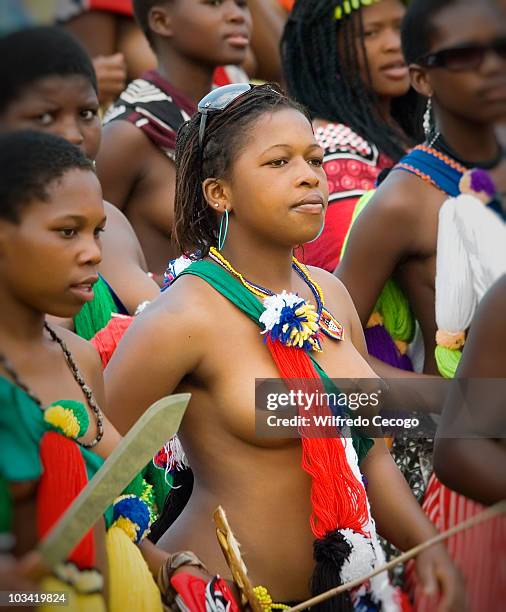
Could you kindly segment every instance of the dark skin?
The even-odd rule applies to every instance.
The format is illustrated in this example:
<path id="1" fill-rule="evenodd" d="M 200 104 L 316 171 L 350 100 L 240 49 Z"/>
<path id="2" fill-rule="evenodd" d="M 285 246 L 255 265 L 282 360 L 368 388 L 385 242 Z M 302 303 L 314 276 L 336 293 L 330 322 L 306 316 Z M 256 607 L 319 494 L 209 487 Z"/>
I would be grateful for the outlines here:
<path id="1" fill-rule="evenodd" d="M 438 217 L 439 209 L 448 196 L 433 186 L 408 173 L 397 171 L 389 175 L 353 227 L 346 252 L 335 273 L 343 282 L 350 292 L 364 328 L 379 295 L 388 278 L 395 278 L 405 293 L 422 330 L 425 347 L 424 373 L 437 374 L 434 352 L 436 327 L 434 302 L 435 298 L 434 288 Z M 433 98 L 438 128 L 451 148 L 462 158 L 478 162 L 491 159 L 496 155 L 498 147 L 494 125 L 506 110 L 506 89 L 506 61 L 491 53 L 486 56 L 479 70 L 455 73 L 442 68 L 427 70 L 415 65 L 410 67 L 412 84 L 420 93 Z M 468 42 L 487 42 L 506 34 L 504 20 L 498 19 L 498 10 L 487 2 L 454 4 L 433 16 L 435 31 L 431 45 L 432 51 Z M 506 160 L 491 172 L 499 192 L 504 193 L 506 189 Z M 380 364 L 376 371 L 384 372 Z"/>
<path id="2" fill-rule="evenodd" d="M 0 130 L 34 129 L 59 136 L 79 147 L 90 159 L 94 159 L 100 146 L 101 132 L 97 96 L 91 84 L 83 75 L 55 75 L 41 78 L 25 86 L 18 97 L 8 106 L 0 118 Z M 138 239 L 124 215 L 115 207 L 104 201 L 105 210 L 107 217 L 107 228 L 102 237 L 103 252 L 99 270 L 111 285 L 129 312 L 133 314 L 139 303 L 153 299 L 159 292 L 155 282 L 147 276 L 147 266 Z"/>
<path id="3" fill-rule="evenodd" d="M 252 582 L 268 586 L 275 601 L 308 598 L 308 580 L 313 568 L 312 551 L 313 536 L 308 523 L 310 478 L 300 467 L 301 449 L 299 440 L 265 440 L 255 436 L 253 378 L 278 377 L 277 369 L 260 339 L 258 327 L 209 285 L 194 277 L 183 277 L 146 310 L 127 332 L 106 370 L 106 383 L 110 417 L 122 433 L 128 430 L 153 400 L 170 392 L 188 391 L 193 395 L 179 433 L 195 475 L 194 492 L 182 515 L 162 538 L 160 545 L 169 551 L 192 549 L 212 571 L 231 576 L 216 541 L 210 517 L 217 504 L 223 505 L 245 554 Z M 310 289 L 291 268 L 292 248 L 314 237 L 320 229 L 329 194 L 322 165 L 323 152 L 314 139 L 309 121 L 295 110 L 285 109 L 262 115 L 248 127 L 248 139 L 241 146 L 226 177 L 205 179 L 203 187 L 207 203 L 220 218 L 226 208 L 230 215 L 229 233 L 222 254 L 247 278 L 278 293 L 283 289 L 297 293 L 314 304 Z M 361 467 L 372 483 L 367 492 L 379 530 L 404 550 L 435 534 L 389 455 L 383 441 L 378 439 Z M 346 289 L 332 275 L 312 267 L 311 273 L 322 288 L 329 309 L 338 314 L 348 338 L 342 343 L 327 342 L 318 360 L 331 377 L 374 377 L 374 373 L 368 365 L 362 328 Z M 419 557 L 418 572 L 428 590 L 440 586 L 445 594 L 442 609 L 461 610 L 459 579 L 443 547 L 436 547 Z M 310 195 L 321 198 L 321 204 L 303 208 L 294 206 Z M 394 495 L 384 496 L 383 482 L 396 489 Z M 133 382 L 127 391 L 121 382 L 126 376 Z M 177 352 L 166 350 L 169 345 L 178 347 Z"/>
<path id="4" fill-rule="evenodd" d="M 169 259 L 179 254 L 171 240 L 172 233 L 175 174 L 174 163 L 137 128 L 126 121 L 113 121 L 104 128 L 104 138 L 97 160 L 97 170 L 106 198 L 123 211 L 129 219 L 141 243 L 150 270 L 160 283 Z M 245 59 L 250 35 L 251 19 L 248 9 L 242 0 L 225 0 L 219 4 L 202 3 L 198 0 L 184 3 L 180 0 L 153 7 L 150 12 L 150 27 L 153 33 L 158 64 L 158 72 L 176 88 L 185 94 L 195 105 L 211 89 L 214 70 L 217 66 L 240 63 Z M 231 39 L 230 34 L 237 34 L 239 38 Z"/>
<path id="5" fill-rule="evenodd" d="M 506 472 L 504 468 L 506 460 L 505 439 L 497 440 L 490 437 L 495 431 L 499 435 L 504 435 L 504 397 L 496 392 L 487 394 L 487 401 L 473 402 L 470 396 L 466 408 L 458 398 L 450 398 L 444 409 L 438 439 L 435 446 L 434 465 L 437 476 L 445 485 L 485 505 L 493 504 L 506 498 Z M 506 328 L 502 317 L 506 307 L 506 276 L 503 276 L 489 291 L 483 299 L 475 316 L 457 372 L 456 378 L 487 378 L 506 379 Z M 460 436 L 456 437 L 445 437 L 453 431 L 453 421 L 460 417 L 459 421 L 464 427 L 464 431 L 459 427 Z M 467 409 L 471 418 L 465 418 L 463 411 Z M 475 438 L 466 440 L 466 433 Z M 477 390 L 484 390 L 482 384 Z M 487 423 L 486 432 L 482 429 Z"/>
<path id="6" fill-rule="evenodd" d="M 100 236 L 105 220 L 100 187 L 94 173 L 75 170 L 67 173 L 60 183 L 48 188 L 50 203 L 34 201 L 26 205 L 18 223 L 0 220 L 0 274 L 1 312 L 3 324 L 0 328 L 0 342 L 3 352 L 20 378 L 45 406 L 62 398 L 86 402 L 82 391 L 70 371 L 60 346 L 51 339 L 43 327 L 45 312 L 64 317 L 72 316 L 85 302 L 84 294 L 73 287 L 95 275 L 100 258 Z M 11 489 L 15 503 L 15 532 L 17 543 L 15 554 L 20 555 L 33 548 L 36 541 L 35 524 L 35 483 L 12 483 Z M 58 333 L 68 346 L 87 383 L 92 389 L 99 407 L 105 404 L 100 358 L 90 344 L 66 330 L 58 328 Z M 94 449 L 102 457 L 106 458 L 119 439 L 119 435 L 105 418 L 104 436 Z M 87 406 L 91 426 L 82 441 L 89 442 L 96 434 L 96 418 Z M 6 371 L 0 367 L 0 374 L 10 379 Z"/>
<path id="7" fill-rule="evenodd" d="M 33 201 L 26 204 L 17 223 L 0 219 L 0 347 L 20 379 L 45 406 L 60 399 L 71 399 L 85 403 L 91 426 L 80 441 L 89 443 L 96 435 L 96 417 L 87 404 L 85 396 L 70 370 L 60 346 L 52 340 L 43 325 L 48 313 L 58 318 L 71 318 L 91 296 L 85 285 L 92 284 L 101 260 L 101 234 L 106 223 L 101 188 L 95 175 L 92 171 L 72 170 L 48 187 L 49 201 Z M 14 534 L 16 538 L 15 557 L 22 557 L 16 565 L 12 558 L 0 556 L 0 584 L 12 588 L 37 579 L 47 572 L 34 549 L 38 540 L 36 529 L 36 481 L 9 483 L 14 503 Z M 58 327 L 56 331 L 66 344 L 85 381 L 91 388 L 98 406 L 105 410 L 105 398 L 101 361 L 94 347 L 68 330 Z M 104 435 L 92 451 L 106 459 L 120 440 L 120 436 L 104 414 Z M 104 525 L 100 521 L 95 528 L 97 539 L 97 566 L 106 573 L 107 563 L 104 545 Z M 12 380 L 7 371 L 0 366 L 0 375 Z M 147 542 L 142 546 L 150 553 L 155 546 Z M 159 550 L 157 557 L 161 563 L 166 556 Z"/>

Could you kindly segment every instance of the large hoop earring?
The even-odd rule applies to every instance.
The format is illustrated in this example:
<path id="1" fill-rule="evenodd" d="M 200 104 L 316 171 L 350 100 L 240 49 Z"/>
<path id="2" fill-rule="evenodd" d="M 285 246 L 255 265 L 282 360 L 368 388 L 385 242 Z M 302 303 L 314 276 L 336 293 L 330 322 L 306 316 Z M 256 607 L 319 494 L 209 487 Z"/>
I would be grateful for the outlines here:
<path id="1" fill-rule="evenodd" d="M 323 233 L 325 226 L 325 218 L 322 223 L 322 225 L 316 237 L 313 239 L 307 242 L 306 244 L 310 244 L 316 241 L 320 238 Z"/>
<path id="2" fill-rule="evenodd" d="M 228 224 L 229 220 L 228 219 L 229 215 L 228 213 L 228 209 L 225 208 L 224 213 L 221 218 L 218 239 L 218 250 L 221 251 L 225 243 L 228 231 Z M 225 226 L 224 228 L 223 230 L 223 226 Z"/>

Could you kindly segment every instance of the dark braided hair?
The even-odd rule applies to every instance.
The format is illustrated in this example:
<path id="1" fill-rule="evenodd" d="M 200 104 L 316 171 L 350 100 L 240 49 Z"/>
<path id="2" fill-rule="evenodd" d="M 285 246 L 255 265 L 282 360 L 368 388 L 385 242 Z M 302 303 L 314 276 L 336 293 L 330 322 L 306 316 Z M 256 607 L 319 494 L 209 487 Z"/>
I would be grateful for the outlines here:
<path id="1" fill-rule="evenodd" d="M 199 257 L 206 257 L 211 246 L 216 246 L 218 241 L 217 213 L 210 208 L 204 196 L 201 183 L 207 178 L 226 178 L 229 174 L 235 155 L 250 136 L 253 123 L 262 115 L 286 108 L 298 110 L 310 120 L 309 116 L 301 106 L 289 98 L 274 84 L 255 86 L 232 102 L 223 111 L 217 111 L 208 115 L 204 137 L 202 154 L 199 149 L 198 136 L 201 116 L 198 112 L 178 130 L 175 158 L 176 168 L 175 212 L 174 233 L 177 244 L 182 253 L 189 254 L 199 251 Z"/>
<path id="2" fill-rule="evenodd" d="M 281 45 L 281 50 L 284 74 L 289 93 L 308 108 L 313 118 L 320 117 L 343 123 L 387 155 L 395 162 L 403 156 L 408 145 L 423 140 L 422 124 L 423 102 L 413 88 L 405 95 L 392 100 L 392 116 L 402 130 L 397 130 L 381 119 L 377 107 L 377 96 L 360 76 L 359 57 L 356 48 L 356 38 L 361 41 L 363 54 L 366 59 L 362 17 L 360 8 L 336 21 L 334 14 L 337 6 L 342 6 L 344 0 L 297 0 L 284 30 Z M 342 55 L 338 50 L 337 36 L 341 37 Z M 371 79 L 368 73 L 369 84 Z"/>

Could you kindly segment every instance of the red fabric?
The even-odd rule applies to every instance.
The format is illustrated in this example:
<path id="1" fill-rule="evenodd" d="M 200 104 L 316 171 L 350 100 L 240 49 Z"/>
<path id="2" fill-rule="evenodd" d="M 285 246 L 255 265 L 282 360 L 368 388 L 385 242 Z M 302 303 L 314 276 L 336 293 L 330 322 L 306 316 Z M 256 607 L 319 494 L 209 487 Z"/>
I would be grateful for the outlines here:
<path id="1" fill-rule="evenodd" d="M 88 4 L 89 10 L 105 11 L 110 12 L 117 13 L 129 16 L 133 16 L 133 11 L 132 0 L 88 0 Z"/>
<path id="2" fill-rule="evenodd" d="M 104 368 L 106 367 L 123 335 L 133 321 L 133 317 L 125 315 L 113 315 L 106 327 L 101 330 L 91 339 L 91 343 L 95 346 L 100 356 Z"/>
<path id="3" fill-rule="evenodd" d="M 187 608 L 192 612 L 206 612 L 206 588 L 209 583 L 200 577 L 197 577 L 185 572 L 180 572 L 171 578 L 170 581 L 172 586 L 182 598 Z M 239 607 L 230 589 L 225 581 L 217 575 L 211 582 L 210 587 L 217 602 L 221 603 L 224 610 L 226 605 L 227 612 L 240 612 Z"/>
<path id="4" fill-rule="evenodd" d="M 454 535 L 446 541 L 447 550 L 459 568 L 465 580 L 468 605 L 468 612 L 479 612 L 499 610 L 501 601 L 506 602 L 506 518 L 500 516 L 485 522 L 477 526 Z M 483 506 L 445 487 L 433 474 L 428 484 L 422 508 L 439 531 L 444 531 L 483 511 Z M 414 599 L 414 611 L 419 612 L 431 612 L 437 609 L 438 596 L 429 597 L 425 595 L 421 586 L 417 581 L 412 563 L 407 569 L 407 575 Z"/>
<path id="5" fill-rule="evenodd" d="M 232 84 L 224 66 L 216 67 L 213 77 L 213 85 L 216 87 Z"/>
<path id="6" fill-rule="evenodd" d="M 325 151 L 324 168 L 328 182 L 329 200 L 323 233 L 316 241 L 306 244 L 296 252 L 297 258 L 307 265 L 312 265 L 333 272 L 338 265 L 343 244 L 349 229 L 356 204 L 360 197 L 375 187 L 376 180 L 381 170 L 393 166 L 393 162 L 387 156 L 380 154 L 376 148 L 345 125 L 330 123 L 323 127 L 318 127 L 315 131 L 316 138 Z"/>
<path id="7" fill-rule="evenodd" d="M 43 435 L 40 446 L 40 455 L 43 471 L 37 491 L 37 529 L 39 540 L 44 537 L 65 512 L 88 482 L 86 468 L 83 457 L 76 442 L 56 432 L 50 431 Z M 95 564 L 95 546 L 93 530 L 90 530 L 72 552 L 68 559 L 81 569 L 92 568 Z"/>
<path id="8" fill-rule="evenodd" d="M 325 217 L 325 227 L 321 237 L 313 243 L 308 243 L 296 250 L 295 256 L 305 264 L 315 266 L 326 270 L 333 273 L 340 260 L 340 255 L 345 238 L 350 227 L 353 213 L 359 197 L 339 200 L 330 204 Z"/>
<path id="9" fill-rule="evenodd" d="M 351 440 L 342 440 L 336 437 L 335 427 L 319 430 L 318 435 L 327 437 L 309 437 L 315 435 L 314 428 L 307 433 L 302 426 L 300 430 L 302 438 L 302 467 L 312 478 L 311 493 L 312 514 L 310 520 L 312 532 L 316 538 L 323 538 L 327 533 L 335 530 L 348 528 L 364 535 L 369 516 L 365 488 L 356 478 L 347 460 L 344 444 L 351 444 Z M 280 374 L 287 386 L 295 391 L 302 389 L 304 393 L 325 393 L 325 388 L 307 353 L 301 349 L 287 347 L 278 341 L 274 342 L 267 336 L 267 345 Z M 327 407 L 318 406 L 314 408 L 315 414 L 330 415 L 332 411 Z"/>

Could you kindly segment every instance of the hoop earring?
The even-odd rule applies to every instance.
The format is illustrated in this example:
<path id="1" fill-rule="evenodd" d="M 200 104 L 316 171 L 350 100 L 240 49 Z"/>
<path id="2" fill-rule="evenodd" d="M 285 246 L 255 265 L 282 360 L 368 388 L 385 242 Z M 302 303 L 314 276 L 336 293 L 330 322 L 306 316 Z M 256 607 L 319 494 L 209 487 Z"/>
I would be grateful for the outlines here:
<path id="1" fill-rule="evenodd" d="M 218 250 L 221 251 L 225 243 L 228 231 L 228 209 L 225 208 L 224 213 L 221 218 L 218 239 Z M 223 229 L 223 225 L 226 227 Z M 224 223 L 225 220 L 225 225 Z"/>
<path id="2" fill-rule="evenodd" d="M 321 227 L 316 237 L 313 239 L 307 242 L 306 244 L 310 244 L 316 241 L 320 238 L 323 233 L 325 226 L 325 219 L 324 219 Z"/>

